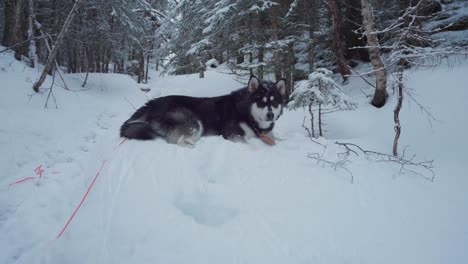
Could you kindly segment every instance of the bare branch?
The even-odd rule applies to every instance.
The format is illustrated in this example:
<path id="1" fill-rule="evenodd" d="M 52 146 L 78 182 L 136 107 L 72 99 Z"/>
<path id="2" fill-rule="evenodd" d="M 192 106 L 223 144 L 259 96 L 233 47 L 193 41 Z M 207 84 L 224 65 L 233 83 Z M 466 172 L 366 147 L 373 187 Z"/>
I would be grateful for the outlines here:
<path id="1" fill-rule="evenodd" d="M 322 167 L 328 166 L 335 170 L 336 171 L 339 169 L 346 171 L 350 176 L 350 183 L 353 184 L 354 182 L 354 176 L 351 171 L 346 167 L 347 163 L 351 163 L 350 162 L 349 160 L 345 158 L 337 161 L 330 161 L 323 158 L 321 154 L 315 153 L 310 153 L 309 152 L 308 157 L 316 161 L 317 161 L 317 165 L 322 165 Z"/>
<path id="2" fill-rule="evenodd" d="M 414 155 L 410 158 L 406 158 L 406 147 L 403 151 L 402 156 L 392 156 L 394 155 L 364 149 L 358 145 L 352 143 L 340 142 L 336 142 L 334 143 L 345 148 L 345 152 L 337 154 L 342 156 L 342 159 L 347 159 L 351 153 L 357 156 L 361 153 L 367 158 L 375 161 L 376 162 L 388 162 L 396 164 L 400 167 L 399 172 L 401 174 L 405 173 L 405 172 L 420 176 L 429 181 L 433 183 L 435 176 L 433 162 L 435 161 L 431 160 L 415 161 L 416 155 Z"/>
<path id="3" fill-rule="evenodd" d="M 56 110 L 58 107 L 57 102 L 55 96 L 53 92 L 53 87 L 55 83 L 55 78 L 56 70 L 54 70 L 53 73 L 51 85 L 49 89 L 47 90 L 49 91 L 44 108 L 48 108 L 48 103 L 51 96 L 53 98 L 55 105 Z"/>

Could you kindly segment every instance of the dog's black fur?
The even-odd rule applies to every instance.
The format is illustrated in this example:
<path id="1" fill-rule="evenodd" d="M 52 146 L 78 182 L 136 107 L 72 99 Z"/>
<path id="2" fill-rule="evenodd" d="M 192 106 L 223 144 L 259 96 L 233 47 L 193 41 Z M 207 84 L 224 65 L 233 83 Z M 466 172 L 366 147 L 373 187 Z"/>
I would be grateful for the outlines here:
<path id="1" fill-rule="evenodd" d="M 146 140 L 160 137 L 165 138 L 168 142 L 183 145 L 193 145 L 201 136 L 212 135 L 222 135 L 225 139 L 236 140 L 249 136 L 249 127 L 254 134 L 265 134 L 271 132 L 275 122 L 281 114 L 285 91 L 285 83 L 283 79 L 276 83 L 261 81 L 252 75 L 249 81 L 248 86 L 224 96 L 199 98 L 186 96 L 170 96 L 153 99 L 134 113 L 121 127 L 120 132 L 121 137 Z"/>

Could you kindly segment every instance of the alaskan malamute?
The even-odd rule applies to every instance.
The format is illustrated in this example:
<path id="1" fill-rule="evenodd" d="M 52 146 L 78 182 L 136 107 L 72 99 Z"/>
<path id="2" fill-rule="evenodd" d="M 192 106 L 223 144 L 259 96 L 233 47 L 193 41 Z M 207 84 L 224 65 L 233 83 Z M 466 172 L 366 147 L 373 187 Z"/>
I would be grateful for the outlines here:
<path id="1" fill-rule="evenodd" d="M 286 91 L 284 78 L 276 83 L 260 80 L 253 75 L 249 80 L 248 86 L 223 96 L 199 98 L 186 96 L 169 96 L 157 98 L 148 102 L 134 113 L 122 126 L 120 130 L 120 135 L 125 138 L 146 140 L 158 138 L 164 138 L 167 142 L 184 146 L 193 145 L 202 136 L 221 135 L 226 139 L 237 141 L 243 141 L 247 138 L 254 137 L 259 137 L 268 143 L 275 122 L 281 115 Z"/>

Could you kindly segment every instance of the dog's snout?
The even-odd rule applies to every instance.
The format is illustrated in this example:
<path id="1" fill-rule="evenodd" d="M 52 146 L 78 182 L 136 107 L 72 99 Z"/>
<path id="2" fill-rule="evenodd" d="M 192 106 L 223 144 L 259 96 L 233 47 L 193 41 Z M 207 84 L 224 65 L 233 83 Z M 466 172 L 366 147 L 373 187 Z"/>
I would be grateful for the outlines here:
<path id="1" fill-rule="evenodd" d="M 266 116 L 267 120 L 270 121 L 274 119 L 274 115 L 273 112 L 268 112 Z"/>

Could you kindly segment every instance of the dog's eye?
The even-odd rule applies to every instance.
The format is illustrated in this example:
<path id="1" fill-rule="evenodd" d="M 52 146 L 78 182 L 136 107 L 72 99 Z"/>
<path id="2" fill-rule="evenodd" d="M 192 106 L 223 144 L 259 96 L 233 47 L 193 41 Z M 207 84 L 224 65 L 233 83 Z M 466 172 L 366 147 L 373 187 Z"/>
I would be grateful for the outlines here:
<path id="1" fill-rule="evenodd" d="M 263 102 L 267 103 L 265 102 L 267 102 L 267 97 L 263 97 Z"/>
<path id="2" fill-rule="evenodd" d="M 274 100 L 274 96 L 270 96 L 270 101 L 273 101 Z"/>

